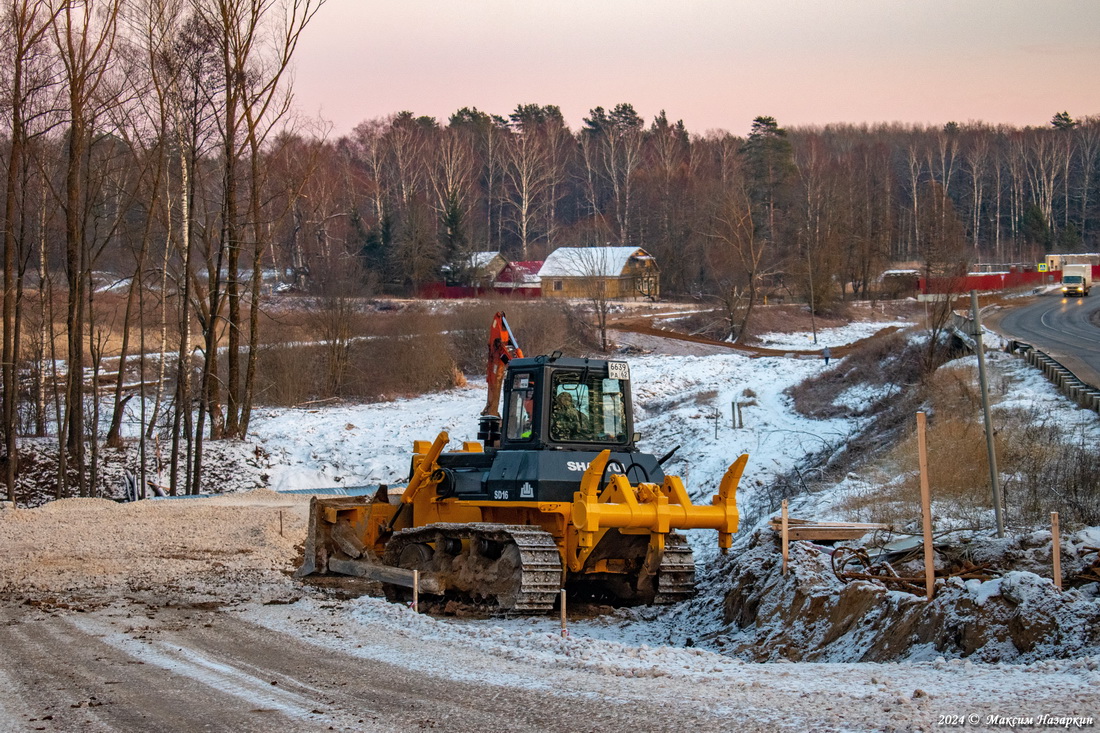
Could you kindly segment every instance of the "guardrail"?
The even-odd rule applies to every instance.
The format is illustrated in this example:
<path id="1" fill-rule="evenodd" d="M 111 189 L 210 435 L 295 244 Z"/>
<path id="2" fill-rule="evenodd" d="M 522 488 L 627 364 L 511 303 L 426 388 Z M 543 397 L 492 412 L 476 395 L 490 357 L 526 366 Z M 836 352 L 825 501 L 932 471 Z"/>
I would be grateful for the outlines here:
<path id="1" fill-rule="evenodd" d="M 974 320 L 956 311 L 952 311 L 951 316 L 951 325 L 957 336 L 972 350 L 976 347 L 976 343 L 975 337 L 976 333 Z"/>
<path id="2" fill-rule="evenodd" d="M 1066 396 L 1081 407 L 1100 413 L 1100 390 L 1084 382 L 1069 369 L 1050 356 L 1026 342 L 1010 340 L 1006 347 L 1006 351 L 1018 354 L 1030 364 L 1043 372 L 1046 377 Z"/>
<path id="3" fill-rule="evenodd" d="M 1081 407 L 1100 413 L 1100 390 L 1084 382 L 1068 368 L 1046 353 L 1026 342 L 1017 340 L 1007 340 L 1005 351 L 1019 356 L 1037 369 L 1069 399 Z M 975 345 L 973 338 L 975 325 L 973 319 L 954 311 L 952 317 L 952 326 L 961 338 L 973 349 Z"/>

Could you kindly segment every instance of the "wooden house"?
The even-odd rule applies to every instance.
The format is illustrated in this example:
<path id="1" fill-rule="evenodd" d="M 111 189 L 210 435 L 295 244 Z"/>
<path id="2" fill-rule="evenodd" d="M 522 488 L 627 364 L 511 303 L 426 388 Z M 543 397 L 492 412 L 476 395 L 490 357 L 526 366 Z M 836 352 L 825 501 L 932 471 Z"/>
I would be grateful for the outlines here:
<path id="1" fill-rule="evenodd" d="M 659 272 L 655 259 L 643 249 L 629 246 L 603 246 L 599 247 L 562 247 L 551 253 L 538 273 L 543 297 L 572 298 L 604 298 L 612 300 L 637 299 L 656 300 L 659 296 Z"/>

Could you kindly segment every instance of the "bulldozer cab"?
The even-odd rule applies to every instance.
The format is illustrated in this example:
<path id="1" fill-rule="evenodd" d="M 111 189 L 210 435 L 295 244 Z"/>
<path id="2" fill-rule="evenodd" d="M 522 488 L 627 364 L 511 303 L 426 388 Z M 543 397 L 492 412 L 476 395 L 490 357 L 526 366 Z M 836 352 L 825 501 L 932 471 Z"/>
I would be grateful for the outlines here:
<path id="1" fill-rule="evenodd" d="M 610 448 L 616 451 L 635 451 L 629 384 L 629 368 L 625 362 L 541 356 L 531 359 L 515 359 L 510 362 L 504 384 L 504 411 L 500 449 L 545 449 L 595 451 Z"/>

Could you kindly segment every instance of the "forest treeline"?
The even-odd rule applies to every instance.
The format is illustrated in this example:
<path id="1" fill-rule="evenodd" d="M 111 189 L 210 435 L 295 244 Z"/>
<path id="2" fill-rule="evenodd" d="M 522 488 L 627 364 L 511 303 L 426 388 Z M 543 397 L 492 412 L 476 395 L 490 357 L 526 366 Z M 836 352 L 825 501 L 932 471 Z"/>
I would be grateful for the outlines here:
<path id="1" fill-rule="evenodd" d="M 894 261 L 918 262 L 929 274 L 952 274 L 970 262 L 1035 262 L 1043 252 L 1096 250 L 1100 221 L 1097 158 L 1100 153 L 1100 118 L 1057 113 L 1048 124 L 1023 129 L 981 123 L 846 125 L 784 129 L 773 117 L 757 116 L 745 134 L 691 131 L 663 111 L 647 119 L 627 103 L 593 108 L 573 130 L 555 105 L 521 104 L 505 115 L 463 107 L 444 121 L 407 112 L 365 121 L 340 138 L 293 114 L 289 68 L 300 36 L 324 0 L 10 0 L 3 5 L 0 145 L 3 158 L 3 417 L 5 482 L 13 499 L 20 435 L 57 434 L 57 492 L 87 494 L 94 483 L 100 422 L 111 424 L 104 442 L 119 445 L 122 408 L 136 394 L 143 436 L 161 435 L 170 446 L 170 490 L 199 491 L 204 440 L 246 435 L 254 404 L 263 297 L 276 281 L 330 302 L 382 292 L 413 292 L 424 283 L 467 278 L 470 252 L 492 250 L 514 260 L 535 260 L 560 246 L 618 244 L 644 247 L 658 259 L 664 293 L 706 299 L 724 311 L 732 338 L 746 331 L 763 292 L 783 292 L 819 310 L 850 297 L 867 297 L 880 273 Z M 120 316 L 108 322 L 101 307 L 110 282 Z M 141 378 L 135 386 L 123 378 L 137 365 Z M 111 400 L 88 399 L 107 390 Z"/>
<path id="2" fill-rule="evenodd" d="M 472 250 L 500 251 L 510 259 L 540 259 L 559 246 L 621 244 L 644 247 L 658 258 L 664 292 L 722 297 L 727 290 L 746 291 L 763 278 L 780 278 L 793 293 L 820 303 L 866 292 L 885 266 L 897 261 L 945 262 L 1034 263 L 1044 252 L 1095 249 L 1100 215 L 1097 164 L 1100 153 L 1100 117 L 1077 120 L 1061 111 L 1046 126 L 1023 128 L 949 122 L 943 126 L 853 125 L 783 129 L 773 117 L 757 117 L 745 137 L 718 130 L 695 135 L 662 111 L 647 123 L 629 103 L 591 109 L 578 130 L 569 129 L 558 106 L 522 104 L 505 117 L 463 107 L 444 121 L 407 112 L 361 123 L 350 135 L 329 141 L 299 138 L 285 141 L 283 180 L 308 180 L 273 238 L 284 262 L 317 279 L 345 272 L 350 257 L 374 283 L 412 286 L 458 272 Z"/>

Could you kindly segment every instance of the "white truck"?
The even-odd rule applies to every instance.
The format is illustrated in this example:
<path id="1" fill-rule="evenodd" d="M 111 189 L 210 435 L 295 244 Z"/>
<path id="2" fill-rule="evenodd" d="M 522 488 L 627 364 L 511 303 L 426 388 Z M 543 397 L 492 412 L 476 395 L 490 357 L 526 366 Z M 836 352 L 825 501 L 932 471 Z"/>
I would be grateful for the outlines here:
<path id="1" fill-rule="evenodd" d="M 1087 296 L 1092 285 L 1092 266 L 1088 264 L 1068 264 L 1063 266 L 1062 279 L 1062 291 L 1064 296 Z"/>

